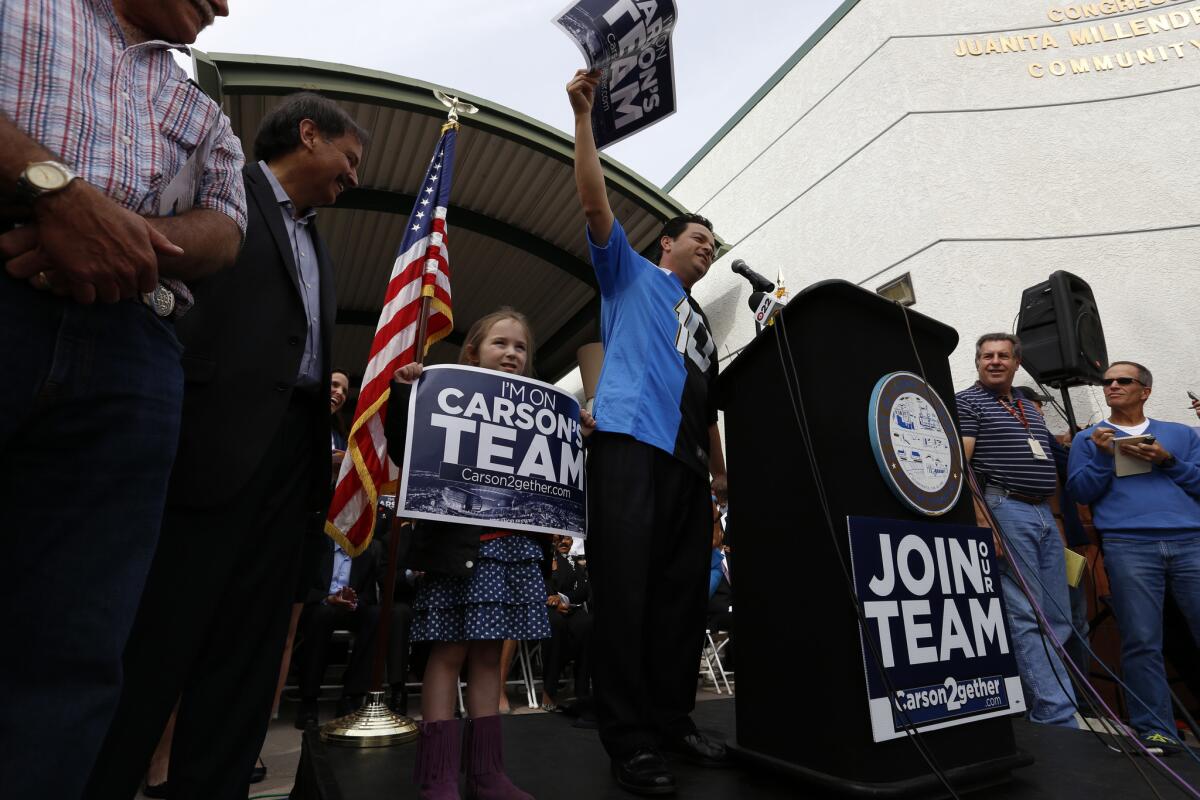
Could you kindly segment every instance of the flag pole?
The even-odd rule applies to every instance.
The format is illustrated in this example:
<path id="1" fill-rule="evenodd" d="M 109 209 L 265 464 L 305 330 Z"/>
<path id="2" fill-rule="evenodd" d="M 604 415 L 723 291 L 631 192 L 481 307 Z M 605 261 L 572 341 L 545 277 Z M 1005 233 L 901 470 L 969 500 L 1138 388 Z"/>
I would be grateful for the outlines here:
<path id="1" fill-rule="evenodd" d="M 411 717 L 393 712 L 384 701 L 382 688 L 385 676 L 398 565 L 399 542 L 405 528 L 411 529 L 412 522 L 399 515 L 399 496 L 388 522 L 388 541 L 381 606 L 375 637 L 370 687 L 363 706 L 351 714 L 331 721 L 321 728 L 321 740 L 337 744 L 362 747 L 376 747 L 409 742 L 418 737 L 418 727 Z M 431 286 L 424 286 L 417 318 L 414 362 L 424 364 L 433 291 Z M 434 89 L 435 96 L 450 109 L 440 134 L 460 130 L 459 113 L 475 113 L 479 110 L 470 103 Z M 392 686 L 392 692 L 403 691 L 403 687 Z"/>

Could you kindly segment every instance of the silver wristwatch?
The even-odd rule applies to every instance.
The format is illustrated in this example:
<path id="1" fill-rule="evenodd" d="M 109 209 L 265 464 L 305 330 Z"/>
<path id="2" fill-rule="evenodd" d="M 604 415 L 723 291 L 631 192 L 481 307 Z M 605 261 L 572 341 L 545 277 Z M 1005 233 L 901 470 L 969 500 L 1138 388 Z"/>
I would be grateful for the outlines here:
<path id="1" fill-rule="evenodd" d="M 21 173 L 17 180 L 17 187 L 20 194 L 29 201 L 64 190 L 75 179 L 79 176 L 63 163 L 55 161 L 31 162 Z"/>

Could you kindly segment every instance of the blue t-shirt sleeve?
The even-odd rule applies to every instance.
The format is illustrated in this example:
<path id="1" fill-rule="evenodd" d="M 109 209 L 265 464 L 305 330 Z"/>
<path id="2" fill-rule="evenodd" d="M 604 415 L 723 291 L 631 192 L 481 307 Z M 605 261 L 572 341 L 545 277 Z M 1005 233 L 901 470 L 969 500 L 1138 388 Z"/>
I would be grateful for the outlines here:
<path id="1" fill-rule="evenodd" d="M 629 284 L 633 278 L 634 271 L 639 265 L 640 260 L 628 241 L 620 222 L 614 218 L 608 242 L 598 246 L 592 239 L 589 231 L 585 228 L 592 264 L 603 296 L 612 296 Z"/>

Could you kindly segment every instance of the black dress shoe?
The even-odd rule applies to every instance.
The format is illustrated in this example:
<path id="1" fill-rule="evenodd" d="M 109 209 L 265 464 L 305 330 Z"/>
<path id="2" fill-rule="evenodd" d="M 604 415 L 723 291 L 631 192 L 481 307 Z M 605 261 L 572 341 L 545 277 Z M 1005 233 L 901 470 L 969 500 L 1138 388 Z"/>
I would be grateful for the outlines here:
<path id="1" fill-rule="evenodd" d="M 147 798 L 160 799 L 164 799 L 168 797 L 168 780 L 158 784 L 150 784 L 147 782 L 144 787 L 142 793 Z"/>
<path id="2" fill-rule="evenodd" d="M 629 757 L 622 759 L 613 759 L 611 763 L 613 775 L 617 783 L 622 789 L 640 795 L 658 795 L 675 794 L 676 784 L 674 776 L 668 769 L 665 761 L 659 753 L 649 749 L 640 749 Z"/>
<path id="3" fill-rule="evenodd" d="M 299 707 L 294 724 L 295 728 L 302 730 L 312 727 L 318 727 L 318 713 L 316 701 L 308 701 L 302 700 Z"/>
<path id="4" fill-rule="evenodd" d="M 265 764 L 260 757 L 251 772 L 250 777 L 248 782 L 252 784 L 261 782 L 266 778 L 267 770 Z"/>
<path id="5" fill-rule="evenodd" d="M 665 752 L 682 757 L 693 764 L 706 767 L 724 768 L 732 765 L 728 752 L 723 742 L 715 740 L 697 731 L 685 736 L 665 741 L 663 747 Z"/>

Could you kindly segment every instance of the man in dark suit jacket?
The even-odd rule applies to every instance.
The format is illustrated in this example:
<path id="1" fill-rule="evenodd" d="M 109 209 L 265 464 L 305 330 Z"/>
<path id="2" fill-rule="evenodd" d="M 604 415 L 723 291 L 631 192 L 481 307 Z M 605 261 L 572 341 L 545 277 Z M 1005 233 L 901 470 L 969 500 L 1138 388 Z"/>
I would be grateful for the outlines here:
<path id="1" fill-rule="evenodd" d="M 265 734 L 298 575 L 303 534 L 318 529 L 329 498 L 329 381 L 335 306 L 332 264 L 316 231 L 313 208 L 333 203 L 342 189 L 357 184 L 357 169 L 366 135 L 334 102 L 308 92 L 287 97 L 265 117 L 255 140 L 257 162 L 243 171 L 250 218 L 246 238 L 236 266 L 194 286 L 195 307 L 177 327 L 184 349 L 185 392 L 180 443 L 172 475 L 160 542 L 125 656 L 125 686 L 118 712 L 89 783 L 89 798 L 132 798 L 173 706 L 179 701 L 169 774 L 172 798 L 204 800 L 243 799 Z"/>

